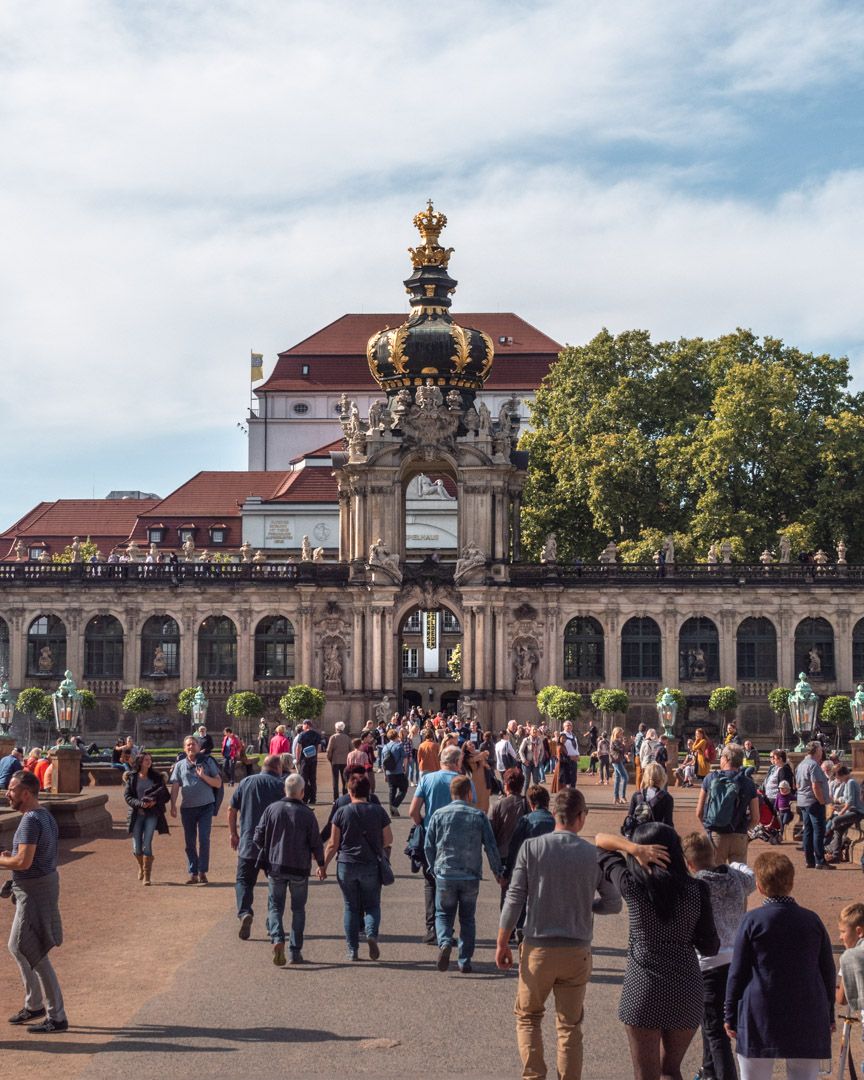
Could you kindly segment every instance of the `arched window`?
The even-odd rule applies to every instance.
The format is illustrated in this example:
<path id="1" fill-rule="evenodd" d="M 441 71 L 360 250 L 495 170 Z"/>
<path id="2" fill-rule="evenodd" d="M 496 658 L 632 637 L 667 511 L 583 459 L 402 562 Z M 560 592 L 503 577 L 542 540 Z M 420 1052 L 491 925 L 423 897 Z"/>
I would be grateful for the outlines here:
<path id="1" fill-rule="evenodd" d="M 835 679 L 834 638 L 833 629 L 828 621 L 822 618 L 808 618 L 801 621 L 795 631 L 794 655 L 795 659 L 795 675 L 803 671 L 809 679 Z"/>
<path id="2" fill-rule="evenodd" d="M 8 678 L 9 674 L 9 642 L 10 638 L 8 625 L 4 619 L 0 618 L 0 678 Z"/>
<path id="3" fill-rule="evenodd" d="M 703 617 L 694 617 L 685 621 L 679 632 L 679 679 L 683 681 L 719 681 L 719 638 L 716 626 L 711 620 Z"/>
<path id="4" fill-rule="evenodd" d="M 254 644 L 255 652 L 254 675 L 255 679 L 276 679 L 293 678 L 295 669 L 294 652 L 295 634 L 293 624 L 286 618 L 279 615 L 262 619 L 256 627 Z"/>
<path id="5" fill-rule="evenodd" d="M 857 682 L 864 680 L 864 619 L 857 622 L 853 630 L 852 639 L 852 649 L 853 679 Z"/>
<path id="6" fill-rule="evenodd" d="M 141 676 L 146 677 L 180 677 L 180 632 L 178 624 L 170 615 L 154 615 L 145 622 L 141 635 Z"/>
<path id="7" fill-rule="evenodd" d="M 206 678 L 235 679 L 237 668 L 237 641 L 235 625 L 230 618 L 223 616 L 212 616 L 202 622 L 198 634 L 198 678 Z"/>
<path id="8" fill-rule="evenodd" d="M 622 679 L 642 679 L 659 680 L 661 676 L 661 634 L 658 626 L 653 619 L 646 617 L 633 617 L 623 626 L 621 638 Z"/>
<path id="9" fill-rule="evenodd" d="M 64 623 L 57 616 L 48 614 L 37 617 L 31 624 L 28 632 L 27 663 L 27 676 L 45 677 L 61 675 L 66 669 L 66 631 Z"/>
<path id="10" fill-rule="evenodd" d="M 777 639 L 775 627 L 769 619 L 762 617 L 750 617 L 741 622 L 737 632 L 737 679 L 742 680 L 777 680 Z"/>
<path id="11" fill-rule="evenodd" d="M 113 616 L 95 616 L 87 625 L 85 632 L 84 677 L 123 677 L 123 632 L 120 622 Z"/>
<path id="12" fill-rule="evenodd" d="M 604 634 L 601 624 L 592 617 L 575 617 L 566 624 L 564 635 L 564 679 L 604 679 Z"/>

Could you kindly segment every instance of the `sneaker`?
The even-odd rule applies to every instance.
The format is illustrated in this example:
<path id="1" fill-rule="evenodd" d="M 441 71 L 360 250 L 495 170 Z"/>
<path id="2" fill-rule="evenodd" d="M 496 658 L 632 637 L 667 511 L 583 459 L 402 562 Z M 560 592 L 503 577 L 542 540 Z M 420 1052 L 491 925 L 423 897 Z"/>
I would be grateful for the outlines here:
<path id="1" fill-rule="evenodd" d="M 439 950 L 439 956 L 437 962 L 437 967 L 440 972 L 446 972 L 449 968 L 452 945 L 448 944 Z"/>
<path id="2" fill-rule="evenodd" d="M 200 885 L 204 885 L 208 884 L 208 879 L 205 873 L 199 873 L 198 878 L 198 882 Z"/>
<path id="3" fill-rule="evenodd" d="M 242 916 L 238 935 L 241 940 L 248 940 L 250 936 L 251 928 L 253 920 L 253 916 L 248 913 Z"/>
<path id="4" fill-rule="evenodd" d="M 472 973 L 473 969 L 472 965 L 470 961 L 467 961 L 459 965 L 459 969 L 460 973 Z"/>
<path id="5" fill-rule="evenodd" d="M 826 870 L 834 870 L 837 868 L 829 862 L 823 860 L 815 864 L 815 869 Z"/>
<path id="6" fill-rule="evenodd" d="M 66 1019 L 58 1020 L 47 1017 L 39 1023 L 28 1026 L 26 1030 L 31 1033 L 37 1034 L 65 1032 L 68 1028 L 68 1022 Z"/>
<path id="7" fill-rule="evenodd" d="M 391 808 L 389 812 L 392 819 L 393 818 L 397 818 L 401 817 L 398 810 Z"/>
<path id="8" fill-rule="evenodd" d="M 289 966 L 294 966 L 304 964 L 305 962 L 300 951 L 291 953 L 289 961 Z"/>
<path id="9" fill-rule="evenodd" d="M 380 956 L 380 950 L 378 944 L 377 939 L 373 937 L 368 937 L 367 942 L 369 949 L 369 959 L 376 962 Z"/>
<path id="10" fill-rule="evenodd" d="M 359 961 L 359 954 L 353 950 L 349 950 L 346 955 L 346 959 L 350 961 L 355 962 Z"/>
<path id="11" fill-rule="evenodd" d="M 192 874 L 185 883 L 187 885 L 194 885 L 199 883 L 199 876 L 196 874 Z"/>
<path id="12" fill-rule="evenodd" d="M 28 1023 L 32 1021 L 46 1016 L 46 1009 L 42 1007 L 32 1010 L 25 1007 L 13 1016 L 8 1018 L 8 1023 L 18 1025 Z"/>
<path id="13" fill-rule="evenodd" d="M 284 943 L 278 943 L 273 945 L 273 961 L 274 965 L 280 967 L 285 966 L 286 962 Z"/>

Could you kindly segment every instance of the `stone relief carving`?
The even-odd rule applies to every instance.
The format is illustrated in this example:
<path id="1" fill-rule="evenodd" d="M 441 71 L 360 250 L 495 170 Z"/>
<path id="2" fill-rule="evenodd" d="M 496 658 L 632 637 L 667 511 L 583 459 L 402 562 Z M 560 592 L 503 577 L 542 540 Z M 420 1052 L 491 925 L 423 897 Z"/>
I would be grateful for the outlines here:
<path id="1" fill-rule="evenodd" d="M 457 561 L 454 573 L 454 582 L 460 583 L 470 576 L 475 575 L 480 571 L 485 570 L 486 556 L 474 541 L 469 541 L 463 548 L 460 557 Z"/>
<path id="2" fill-rule="evenodd" d="M 380 536 L 376 542 L 371 545 L 369 550 L 368 569 L 375 571 L 381 571 L 395 583 L 401 583 L 402 575 L 398 555 L 390 552 Z"/>

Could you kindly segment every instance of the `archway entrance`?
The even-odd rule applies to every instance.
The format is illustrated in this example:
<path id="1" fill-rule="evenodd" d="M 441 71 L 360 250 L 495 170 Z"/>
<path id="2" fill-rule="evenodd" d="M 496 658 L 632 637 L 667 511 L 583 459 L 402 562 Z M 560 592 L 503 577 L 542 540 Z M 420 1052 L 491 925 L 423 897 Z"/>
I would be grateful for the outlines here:
<path id="1" fill-rule="evenodd" d="M 413 706 L 436 712 L 448 702 L 453 710 L 460 692 L 461 680 L 454 680 L 449 665 L 455 651 L 462 643 L 462 628 L 456 615 L 447 608 L 425 611 L 418 606 L 408 611 L 403 618 L 398 631 L 399 662 L 397 666 L 399 682 L 397 699 L 402 703 L 403 711 Z"/>

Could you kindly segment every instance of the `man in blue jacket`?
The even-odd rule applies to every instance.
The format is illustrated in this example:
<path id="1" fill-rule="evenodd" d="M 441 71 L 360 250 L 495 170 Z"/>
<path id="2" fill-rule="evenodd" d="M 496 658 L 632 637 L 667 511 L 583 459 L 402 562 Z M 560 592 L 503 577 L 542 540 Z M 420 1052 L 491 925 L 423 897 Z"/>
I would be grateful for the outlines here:
<path id="1" fill-rule="evenodd" d="M 472 971 L 471 961 L 475 947 L 476 927 L 475 913 L 482 871 L 482 849 L 485 848 L 490 867 L 500 886 L 504 883 L 504 871 L 489 820 L 483 812 L 469 804 L 472 794 L 472 784 L 468 777 L 458 774 L 450 782 L 451 803 L 436 811 L 427 823 L 425 845 L 427 863 L 436 880 L 436 912 L 435 923 L 439 948 L 438 971 L 448 971 L 457 909 L 460 917 L 460 937 L 458 947 L 459 970 L 464 973 Z"/>
<path id="2" fill-rule="evenodd" d="M 403 801 L 408 790 L 408 781 L 404 766 L 405 760 L 405 749 L 396 729 L 390 729 L 387 733 L 387 741 L 384 745 L 381 757 L 390 794 L 389 801 L 389 812 L 391 817 L 399 817 L 398 807 Z"/>

